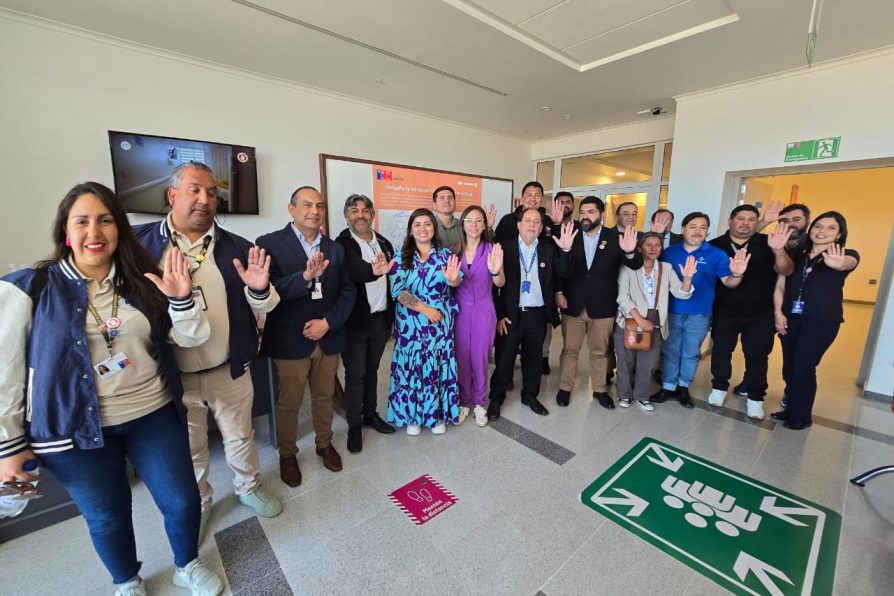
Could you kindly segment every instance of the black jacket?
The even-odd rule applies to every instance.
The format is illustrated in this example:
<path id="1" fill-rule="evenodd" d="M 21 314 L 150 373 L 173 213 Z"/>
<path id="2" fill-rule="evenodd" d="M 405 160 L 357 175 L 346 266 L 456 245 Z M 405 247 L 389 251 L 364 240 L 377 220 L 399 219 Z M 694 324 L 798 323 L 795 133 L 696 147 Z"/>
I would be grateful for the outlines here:
<path id="1" fill-rule="evenodd" d="M 561 313 L 576 317 L 586 308 L 587 315 L 592 319 L 613 318 L 617 315 L 618 277 L 621 265 L 637 270 L 644 264 L 639 250 L 635 251 L 632 258 L 627 258 L 619 245 L 620 237 L 617 229 L 602 227 L 596 252 L 591 267 L 587 267 L 583 237 L 584 231 L 579 232 L 574 239 L 570 253 L 570 271 L 566 278 L 558 281 L 557 290 L 564 292 L 568 305 Z"/>
<path id="2" fill-rule="evenodd" d="M 494 231 L 494 241 L 503 244 L 507 241 L 518 238 L 518 229 L 517 225 L 524 210 L 523 206 L 519 206 L 512 212 L 502 217 Z M 539 238 L 541 241 L 548 240 L 553 228 L 553 224 L 551 219 L 547 214 L 544 208 L 540 206 L 539 210 L 541 214 L 543 226 Z"/>
<path id="3" fill-rule="evenodd" d="M 537 266 L 547 319 L 554 327 L 560 323 L 554 297 L 556 276 L 567 276 L 570 270 L 569 254 L 558 248 L 551 239 L 545 240 L 541 238 L 538 243 Z M 517 237 L 502 243 L 505 284 L 495 292 L 495 303 L 498 321 L 507 317 L 514 322 L 520 299 L 521 270 Z"/>
<path id="4" fill-rule="evenodd" d="M 344 248 L 349 275 L 357 290 L 357 298 L 353 309 L 345 324 L 346 329 L 365 329 L 369 327 L 370 308 L 365 285 L 378 279 L 373 273 L 371 264 L 363 259 L 361 247 L 351 234 L 350 230 L 345 228 L 335 240 Z M 392 245 L 385 237 L 374 231 L 375 236 L 382 251 L 388 261 L 394 258 L 395 253 Z M 394 305 L 390 291 L 390 281 L 388 281 L 387 302 L 387 317 L 390 323 L 394 317 Z"/>

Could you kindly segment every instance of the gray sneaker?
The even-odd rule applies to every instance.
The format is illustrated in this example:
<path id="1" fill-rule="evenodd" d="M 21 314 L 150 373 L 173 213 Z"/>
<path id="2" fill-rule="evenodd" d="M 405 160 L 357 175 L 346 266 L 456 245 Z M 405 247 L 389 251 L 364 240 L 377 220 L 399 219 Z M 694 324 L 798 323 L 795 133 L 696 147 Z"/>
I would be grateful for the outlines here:
<path id="1" fill-rule="evenodd" d="M 239 499 L 242 504 L 254 510 L 258 516 L 266 518 L 276 517 L 281 513 L 283 508 L 282 504 L 277 497 L 259 486 L 252 492 L 245 495 L 240 495 Z"/>
<path id="2" fill-rule="evenodd" d="M 653 404 L 649 401 L 645 401 L 637 400 L 637 405 L 642 411 L 649 412 L 653 412 L 655 408 Z"/>

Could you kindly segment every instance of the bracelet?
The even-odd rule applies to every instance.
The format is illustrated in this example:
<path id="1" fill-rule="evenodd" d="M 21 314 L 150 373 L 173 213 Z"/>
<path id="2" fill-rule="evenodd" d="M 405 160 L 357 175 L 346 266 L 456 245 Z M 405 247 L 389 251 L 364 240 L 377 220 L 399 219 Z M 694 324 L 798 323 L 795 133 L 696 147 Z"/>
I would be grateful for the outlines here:
<path id="1" fill-rule="evenodd" d="M 736 279 L 741 279 L 743 276 L 743 274 L 732 274 L 731 272 L 730 276 L 731 278 Z"/>
<path id="2" fill-rule="evenodd" d="M 497 277 L 502 273 L 500 272 L 496 273 L 490 272 L 491 276 L 496 277 Z"/>

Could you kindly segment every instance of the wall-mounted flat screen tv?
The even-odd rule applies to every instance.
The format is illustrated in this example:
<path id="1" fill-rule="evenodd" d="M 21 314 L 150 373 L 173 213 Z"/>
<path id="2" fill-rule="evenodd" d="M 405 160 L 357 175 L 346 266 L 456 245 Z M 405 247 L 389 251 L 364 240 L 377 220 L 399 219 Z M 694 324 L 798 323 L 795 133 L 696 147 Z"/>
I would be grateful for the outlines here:
<path id="1" fill-rule="evenodd" d="M 217 187 L 217 212 L 223 214 L 259 214 L 259 207 L 255 148 L 251 147 L 125 132 L 109 131 L 109 138 L 116 194 L 127 212 L 161 214 L 166 214 L 169 210 L 165 194 L 165 186 L 171 171 L 176 166 L 193 161 L 204 163 L 212 169 Z"/>

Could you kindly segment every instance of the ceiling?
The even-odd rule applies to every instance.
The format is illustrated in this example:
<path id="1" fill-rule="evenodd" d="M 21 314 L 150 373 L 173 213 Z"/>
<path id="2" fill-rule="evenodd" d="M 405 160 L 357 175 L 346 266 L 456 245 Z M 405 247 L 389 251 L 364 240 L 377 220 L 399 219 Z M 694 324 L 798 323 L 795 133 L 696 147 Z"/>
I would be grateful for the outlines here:
<path id="1" fill-rule="evenodd" d="M 658 106 L 672 114 L 674 96 L 805 66 L 805 44 L 813 0 L 379 0 L 375 2 L 356 0 L 83 0 L 0 0 L 0 6 L 111 36 L 527 140 L 556 137 L 654 117 L 636 115 L 638 110 Z M 825 0 L 817 39 L 815 63 L 826 61 L 894 44 L 894 3 L 890 0 Z"/>

